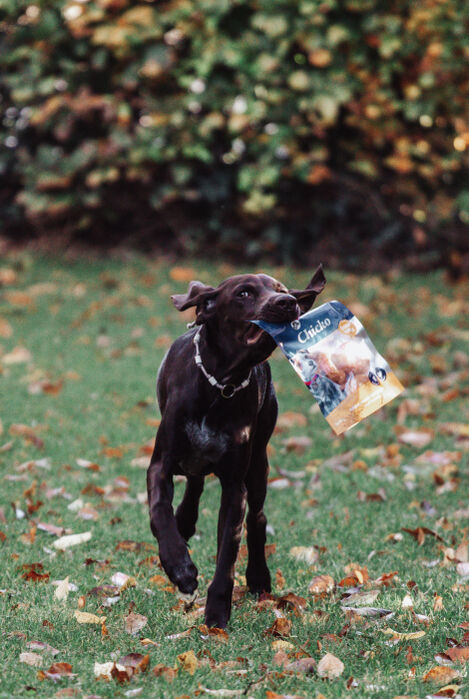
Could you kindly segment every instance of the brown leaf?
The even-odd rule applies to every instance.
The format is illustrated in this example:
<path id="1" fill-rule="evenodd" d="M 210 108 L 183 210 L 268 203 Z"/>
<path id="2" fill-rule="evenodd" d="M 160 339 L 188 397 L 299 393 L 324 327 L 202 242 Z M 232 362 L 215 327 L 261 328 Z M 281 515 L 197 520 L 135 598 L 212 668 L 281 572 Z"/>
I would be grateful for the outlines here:
<path id="1" fill-rule="evenodd" d="M 344 665 L 341 660 L 332 654 L 328 653 L 322 657 L 317 666 L 317 674 L 321 677 L 329 679 L 334 679 L 338 677 L 343 673 L 344 669 Z"/>
<path id="2" fill-rule="evenodd" d="M 169 667 L 161 663 L 152 668 L 152 673 L 157 677 L 163 676 L 167 682 L 172 682 L 176 676 L 178 669 Z"/>
<path id="3" fill-rule="evenodd" d="M 291 621 L 284 617 L 280 617 L 275 620 L 273 625 L 264 631 L 264 635 L 269 635 L 282 637 L 289 636 L 291 629 L 292 625 Z"/>
<path id="4" fill-rule="evenodd" d="M 198 666 L 198 661 L 193 650 L 190 650 L 177 656 L 177 659 L 181 665 L 182 669 L 193 676 Z"/>
<path id="5" fill-rule="evenodd" d="M 445 653 L 454 661 L 459 661 L 464 663 L 469 660 L 469 646 L 464 647 L 459 647 L 449 648 Z"/>
<path id="6" fill-rule="evenodd" d="M 452 668 L 444 666 L 437 666 L 430 669 L 422 678 L 424 682 L 430 682 L 439 685 L 443 685 L 460 676 L 460 673 Z"/>
<path id="7" fill-rule="evenodd" d="M 305 435 L 301 436 L 292 436 L 285 440 L 282 440 L 287 452 L 293 452 L 299 454 L 303 454 L 307 449 L 311 447 L 313 442 L 311 437 Z"/>
<path id="8" fill-rule="evenodd" d="M 310 593 L 316 596 L 323 596 L 332 592 L 335 588 L 335 580 L 329 575 L 325 574 L 314 577 L 310 583 L 309 588 L 308 587 Z"/>
<path id="9" fill-rule="evenodd" d="M 420 448 L 425 446 L 431 442 L 434 437 L 434 430 L 430 428 L 424 428 L 414 429 L 405 427 L 400 425 L 395 425 L 394 430 L 398 437 L 399 442 L 412 446 Z"/>
<path id="10" fill-rule="evenodd" d="M 293 427 L 307 427 L 307 417 L 302 413 L 290 411 L 285 412 L 280 414 L 277 421 L 275 432 L 278 433 L 291 429 Z"/>
<path id="11" fill-rule="evenodd" d="M 138 674 L 139 672 L 143 672 L 147 670 L 150 658 L 149 654 L 145 655 L 138 653 L 131 653 L 123 657 L 118 660 L 118 664 L 122 665 L 127 668 L 132 668 L 134 674 Z"/>
<path id="12" fill-rule="evenodd" d="M 133 612 L 130 612 L 124 619 L 126 632 L 133 635 L 137 635 L 146 625 L 148 621 L 147 617 Z"/>
<path id="13" fill-rule="evenodd" d="M 416 529 L 402 528 L 402 531 L 408 533 L 415 538 L 420 547 L 425 541 L 425 535 L 433 536 L 435 538 L 439 541 L 444 542 L 441 536 L 432 530 L 426 527 L 417 527 Z"/>
<path id="14" fill-rule="evenodd" d="M 37 674 L 42 676 L 42 675 L 46 678 L 54 681 L 58 681 L 63 677 L 73 677 L 76 675 L 72 671 L 72 664 L 65 662 L 58 662 L 53 664 L 52 664 L 48 670 L 43 672 L 41 671 Z"/>
<path id="15" fill-rule="evenodd" d="M 169 274 L 172 280 L 179 282 L 189 282 L 193 280 L 197 277 L 197 272 L 193 269 L 180 266 L 175 266 L 170 269 Z"/>
<path id="16" fill-rule="evenodd" d="M 277 599 L 274 604 L 275 608 L 280 610 L 289 609 L 294 611 L 297 615 L 305 608 L 307 603 L 306 599 L 298 596 L 294 592 L 290 592 L 285 595 Z"/>
<path id="17" fill-rule="evenodd" d="M 306 674 L 314 672 L 316 665 L 316 661 L 310 657 L 302 658 L 284 665 L 285 671 Z"/>
<path id="18" fill-rule="evenodd" d="M 215 627 L 208 627 L 204 624 L 199 626 L 199 631 L 204 639 L 210 638 L 222 642 L 226 642 L 229 640 L 229 636 L 227 632 L 223 629 Z"/>
<path id="19" fill-rule="evenodd" d="M 469 437 L 469 423 L 445 422 L 447 423 L 440 423 L 438 427 L 439 431 L 444 434 L 448 434 L 452 436 L 461 437 Z"/>

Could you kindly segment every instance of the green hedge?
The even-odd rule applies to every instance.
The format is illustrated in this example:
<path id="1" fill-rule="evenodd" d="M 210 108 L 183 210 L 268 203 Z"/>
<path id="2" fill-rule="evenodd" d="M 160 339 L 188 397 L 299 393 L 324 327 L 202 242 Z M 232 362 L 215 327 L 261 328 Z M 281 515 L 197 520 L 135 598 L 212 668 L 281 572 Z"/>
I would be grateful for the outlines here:
<path id="1" fill-rule="evenodd" d="M 143 240 L 171 240 L 176 249 L 192 251 L 213 243 L 221 250 L 255 256 L 269 251 L 280 257 L 305 256 L 310 248 L 349 256 L 352 265 L 365 252 L 426 252 L 431 256 L 441 240 L 450 238 L 455 251 L 465 237 L 469 220 L 469 70 L 469 7 L 466 0 L 343 0 L 176 0 L 138 3 L 125 0 L 0 0 L 0 93 L 2 112 L 0 164 L 0 214 L 6 230 L 24 230 L 25 220 L 36 229 L 112 239 L 127 235 Z"/>

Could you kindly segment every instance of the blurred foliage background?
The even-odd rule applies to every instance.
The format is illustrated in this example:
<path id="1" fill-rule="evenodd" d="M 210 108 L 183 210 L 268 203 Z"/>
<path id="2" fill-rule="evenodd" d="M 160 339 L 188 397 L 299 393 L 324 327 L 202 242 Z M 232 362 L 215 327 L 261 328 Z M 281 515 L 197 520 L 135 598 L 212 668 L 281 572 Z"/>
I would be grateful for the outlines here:
<path id="1" fill-rule="evenodd" d="M 466 0 L 175 0 L 133 3 L 129 0 L 0 0 L 0 214 L 3 232 L 15 237 L 41 235 L 113 244 L 124 241 L 181 253 L 215 252 L 244 260 L 263 258 L 308 264 L 320 256 L 331 264 L 366 269 L 403 259 L 413 269 L 447 264 L 458 274 L 469 254 L 469 6 Z"/>

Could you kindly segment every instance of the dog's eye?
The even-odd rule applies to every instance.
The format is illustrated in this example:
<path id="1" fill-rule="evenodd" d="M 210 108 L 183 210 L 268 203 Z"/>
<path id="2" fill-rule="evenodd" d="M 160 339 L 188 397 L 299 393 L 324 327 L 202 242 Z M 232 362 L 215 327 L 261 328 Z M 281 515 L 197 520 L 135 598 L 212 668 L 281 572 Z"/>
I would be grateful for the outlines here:
<path id="1" fill-rule="evenodd" d="M 244 289 L 239 292 L 238 293 L 238 297 L 241 298 L 245 298 L 250 296 L 251 294 L 250 290 Z"/>

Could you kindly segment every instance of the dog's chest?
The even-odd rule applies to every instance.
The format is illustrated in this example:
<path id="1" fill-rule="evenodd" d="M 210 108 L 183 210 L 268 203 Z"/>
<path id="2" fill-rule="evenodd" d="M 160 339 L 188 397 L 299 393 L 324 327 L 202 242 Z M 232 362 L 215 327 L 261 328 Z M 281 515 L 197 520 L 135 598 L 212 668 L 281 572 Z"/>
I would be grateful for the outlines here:
<path id="1" fill-rule="evenodd" d="M 181 465 L 188 473 L 196 475 L 202 474 L 207 466 L 218 463 L 224 455 L 235 443 L 239 444 L 248 440 L 250 435 L 250 431 L 249 427 L 244 427 L 231 432 L 210 425 L 205 417 L 199 421 L 195 420 L 189 420 L 185 427 L 185 432 L 189 442 L 190 450 L 185 456 Z"/>

